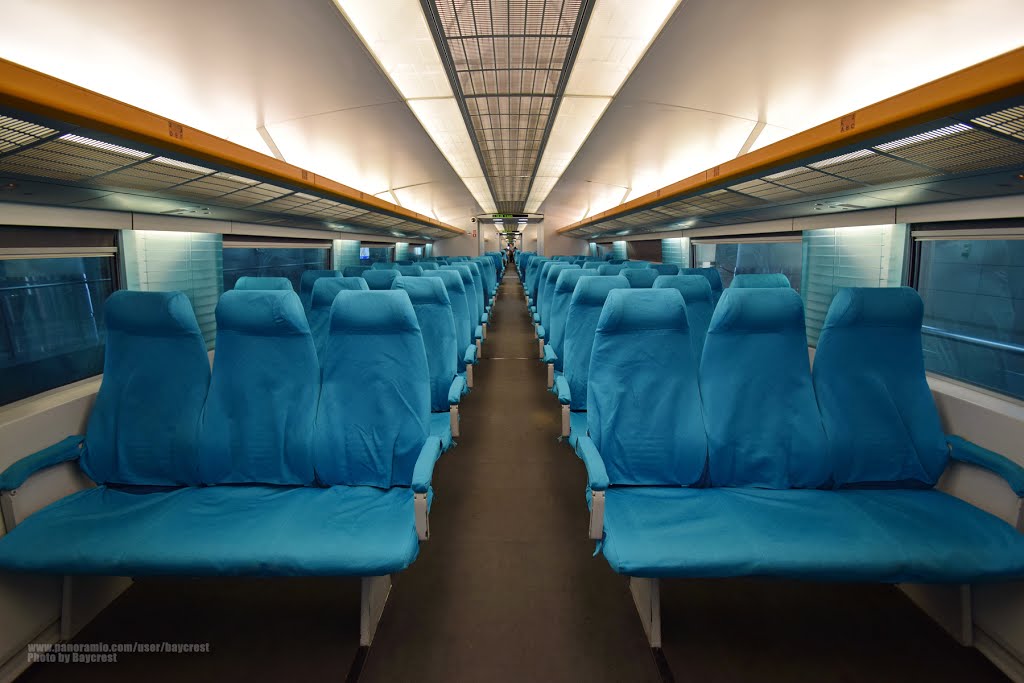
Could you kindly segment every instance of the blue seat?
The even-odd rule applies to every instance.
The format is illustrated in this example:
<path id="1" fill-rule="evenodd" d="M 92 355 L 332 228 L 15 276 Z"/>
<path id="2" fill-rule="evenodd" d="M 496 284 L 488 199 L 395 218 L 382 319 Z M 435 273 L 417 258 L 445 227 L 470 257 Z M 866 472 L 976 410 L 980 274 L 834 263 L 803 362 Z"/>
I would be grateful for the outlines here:
<path id="1" fill-rule="evenodd" d="M 395 269 L 402 276 L 421 276 L 425 269 L 420 265 L 408 264 L 410 265 L 397 265 Z"/>
<path id="2" fill-rule="evenodd" d="M 540 256 L 535 256 L 530 260 L 527 272 L 526 281 L 526 291 L 529 298 L 530 305 L 535 309 L 536 303 L 536 295 L 537 285 L 540 274 L 541 266 L 550 260 Z"/>
<path id="3" fill-rule="evenodd" d="M 442 267 L 442 270 L 453 270 L 459 273 L 463 281 L 466 299 L 468 306 L 467 313 L 469 317 L 471 338 L 477 345 L 479 355 L 479 342 L 483 337 L 482 326 L 480 322 L 480 313 L 482 309 L 481 292 L 477 289 L 472 270 L 465 263 L 461 263 Z"/>
<path id="4" fill-rule="evenodd" d="M 710 284 L 707 279 L 699 275 L 667 275 L 658 277 L 655 281 L 653 288 L 673 288 L 681 292 L 686 305 L 690 340 L 695 360 L 699 364 L 708 330 L 714 310 L 714 304 Z"/>
<path id="5" fill-rule="evenodd" d="M 538 323 L 535 331 L 540 345 L 539 349 L 540 357 L 544 358 L 544 342 L 548 341 L 549 336 L 547 328 L 550 323 L 550 309 L 556 282 L 560 273 L 566 270 L 579 269 L 578 265 L 565 262 L 553 262 L 542 271 L 543 285 L 538 293 L 539 298 L 537 315 Z M 546 358 L 544 362 L 550 362 Z"/>
<path id="6" fill-rule="evenodd" d="M 458 372 L 465 375 L 467 387 L 473 387 L 473 377 L 472 370 L 477 361 L 477 349 L 473 336 L 469 299 L 462 273 L 455 269 L 443 269 L 436 271 L 425 271 L 425 277 L 432 277 L 440 279 L 444 284 L 451 303 L 456 326 L 456 335 L 458 347 Z"/>
<path id="7" fill-rule="evenodd" d="M 629 282 L 623 276 L 597 276 L 580 279 L 571 298 L 566 318 L 562 360 L 563 374 L 554 378 L 556 392 L 562 408 L 562 436 L 567 437 L 571 446 L 576 447 L 579 435 L 586 433 L 584 416 L 587 409 L 587 387 L 594 337 L 603 306 L 608 295 L 613 289 L 629 289 Z"/>
<path id="8" fill-rule="evenodd" d="M 399 272 L 394 269 L 390 268 L 388 269 L 372 269 L 364 272 L 361 276 L 366 282 L 370 290 L 389 290 L 395 279 L 399 276 Z"/>
<path id="9" fill-rule="evenodd" d="M 545 357 L 551 357 L 548 381 L 549 388 L 553 387 L 555 373 L 561 374 L 566 322 L 570 303 L 577 283 L 583 277 L 598 277 L 595 273 L 587 271 L 581 268 L 567 268 L 560 271 L 553 290 L 550 307 L 548 335 L 549 341 L 545 349 Z M 550 347 L 550 353 L 547 348 Z"/>
<path id="10" fill-rule="evenodd" d="M 708 268 L 681 268 L 678 274 L 685 275 L 700 275 L 708 279 L 712 292 L 713 300 L 716 306 L 720 299 L 724 290 L 720 273 L 716 268 L 710 267 Z"/>
<path id="11" fill-rule="evenodd" d="M 674 264 L 657 263 L 659 264 L 652 264 L 651 268 L 657 271 L 661 275 L 675 275 L 679 274 L 679 266 Z"/>
<path id="12" fill-rule="evenodd" d="M 659 277 L 659 272 L 652 268 L 644 268 L 640 269 L 634 268 L 627 268 L 620 273 L 630 282 L 631 288 L 652 288 L 657 277 Z"/>
<path id="13" fill-rule="evenodd" d="M 532 310 L 533 316 L 533 321 L 535 325 L 541 325 L 541 319 L 540 312 L 546 286 L 548 281 L 548 274 L 553 267 L 566 265 L 556 260 L 549 260 L 540 265 L 537 276 L 536 287 L 533 298 L 533 306 Z"/>
<path id="14" fill-rule="evenodd" d="M 283 277 L 242 276 L 237 280 L 233 289 L 242 291 L 263 290 L 267 290 L 294 291 L 291 281 Z"/>
<path id="15" fill-rule="evenodd" d="M 358 265 L 360 266 L 347 266 L 342 269 L 343 277 L 362 277 L 363 273 L 371 269 L 370 266 Z"/>
<path id="16" fill-rule="evenodd" d="M 442 450 L 447 450 L 453 445 L 453 437 L 459 436 L 459 404 L 466 389 L 465 378 L 458 373 L 458 342 L 452 305 L 444 282 L 438 278 L 420 278 L 399 277 L 392 287 L 407 293 L 413 306 L 421 331 L 426 352 L 430 381 L 431 423 L 431 434 L 442 439 Z"/>
<path id="17" fill-rule="evenodd" d="M 768 288 L 791 287 L 790 281 L 784 273 L 743 273 L 745 274 L 735 274 L 729 288 Z"/>
<path id="18" fill-rule="evenodd" d="M 606 276 L 611 275 L 618 275 L 627 267 L 625 263 L 619 263 L 615 264 L 611 263 L 607 263 L 599 266 L 597 274 Z"/>
<path id="19" fill-rule="evenodd" d="M 605 265 L 603 261 L 588 261 L 583 264 L 582 268 L 590 270 L 590 269 L 597 270 L 603 265 Z"/>
<path id="20" fill-rule="evenodd" d="M 329 331 L 330 315 L 331 306 L 339 291 L 348 290 L 368 291 L 368 287 L 364 279 L 360 277 L 350 277 L 346 278 L 322 278 L 314 283 L 311 307 L 307 314 L 310 330 L 313 338 L 318 358 L 322 361 Z"/>
<path id="21" fill-rule="evenodd" d="M 414 264 L 414 260 L 410 259 L 403 259 L 394 261 L 395 266 L 409 266 Z"/>
<path id="22" fill-rule="evenodd" d="M 477 313 L 479 317 L 479 324 L 486 324 L 488 307 L 487 300 L 487 295 L 481 266 L 478 261 L 468 260 L 460 264 L 469 268 L 473 278 L 473 283 L 477 293 Z"/>
<path id="23" fill-rule="evenodd" d="M 435 262 L 429 261 L 424 261 L 417 264 L 421 267 L 423 271 L 432 270 L 438 270 L 440 265 Z"/>
<path id="24" fill-rule="evenodd" d="M 651 265 L 649 261 L 639 261 L 628 260 L 624 264 L 627 269 L 647 269 Z"/>
<path id="25" fill-rule="evenodd" d="M 342 277 L 341 271 L 333 270 L 308 270 L 303 272 L 300 278 L 300 283 L 299 294 L 304 310 L 309 311 L 310 309 L 314 284 L 318 280 L 322 278 L 338 278 Z"/>
<path id="26" fill-rule="evenodd" d="M 398 265 L 393 262 L 375 262 L 370 265 L 372 270 L 390 270 L 396 268 Z"/>

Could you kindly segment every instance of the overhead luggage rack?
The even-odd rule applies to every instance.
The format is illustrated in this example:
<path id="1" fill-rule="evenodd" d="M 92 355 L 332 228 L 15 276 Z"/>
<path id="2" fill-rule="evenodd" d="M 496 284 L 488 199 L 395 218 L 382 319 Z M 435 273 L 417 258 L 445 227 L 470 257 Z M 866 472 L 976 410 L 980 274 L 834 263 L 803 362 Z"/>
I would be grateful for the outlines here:
<path id="1" fill-rule="evenodd" d="M 73 206 L 88 201 L 88 207 L 236 221 L 300 228 L 404 238 L 436 239 L 464 234 L 462 230 L 271 157 L 13 63 L 0 58 L 0 200 Z"/>

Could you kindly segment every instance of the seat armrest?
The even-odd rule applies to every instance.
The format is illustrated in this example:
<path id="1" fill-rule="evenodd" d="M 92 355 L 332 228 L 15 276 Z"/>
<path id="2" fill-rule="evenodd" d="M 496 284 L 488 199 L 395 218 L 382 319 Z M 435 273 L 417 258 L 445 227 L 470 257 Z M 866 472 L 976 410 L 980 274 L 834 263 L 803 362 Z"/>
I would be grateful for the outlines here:
<path id="1" fill-rule="evenodd" d="M 485 307 L 485 312 L 482 314 L 481 319 L 481 324 L 485 324 L 489 322 L 488 310 L 490 309 L 486 308 Z"/>
<path id="2" fill-rule="evenodd" d="M 20 487 L 33 475 L 45 469 L 62 463 L 76 460 L 80 457 L 84 444 L 84 436 L 78 435 L 68 437 L 58 443 L 18 460 L 0 474 L 0 491 L 12 491 Z"/>
<path id="3" fill-rule="evenodd" d="M 474 332 L 474 339 L 479 340 L 483 338 L 483 330 L 482 325 L 476 325 Z"/>
<path id="4" fill-rule="evenodd" d="M 465 394 L 467 389 L 466 380 L 464 376 L 456 374 L 450 386 L 448 394 L 448 400 L 450 405 L 459 405 L 462 395 Z"/>
<path id="5" fill-rule="evenodd" d="M 477 348 L 475 344 L 470 344 L 467 348 L 464 354 L 464 363 L 471 365 L 475 365 L 477 361 Z"/>
<path id="6" fill-rule="evenodd" d="M 415 464 L 412 479 L 412 490 L 417 493 L 425 493 L 429 490 L 434 467 L 442 452 L 441 439 L 434 437 L 429 437 L 424 444 Z"/>
<path id="7" fill-rule="evenodd" d="M 588 435 L 581 435 L 578 440 L 577 453 L 584 463 L 588 474 L 588 488 L 592 491 L 605 491 L 609 485 L 608 475 L 602 458 L 596 446 Z"/>
<path id="8" fill-rule="evenodd" d="M 546 330 L 543 325 L 537 324 L 535 328 L 536 337 L 539 339 L 546 339 Z"/>
<path id="9" fill-rule="evenodd" d="M 1002 455 L 973 443 L 955 435 L 947 435 L 946 439 L 949 447 L 951 457 L 956 461 L 973 465 L 986 469 L 1003 478 L 1018 497 L 1024 497 L 1024 467 Z"/>
<path id="10" fill-rule="evenodd" d="M 557 356 L 550 344 L 544 344 L 544 352 L 542 362 L 547 363 L 553 363 L 557 360 Z"/>
<path id="11" fill-rule="evenodd" d="M 554 385 L 559 402 L 563 405 L 569 405 L 571 401 L 571 392 L 567 381 L 563 375 L 556 375 L 554 379 Z"/>

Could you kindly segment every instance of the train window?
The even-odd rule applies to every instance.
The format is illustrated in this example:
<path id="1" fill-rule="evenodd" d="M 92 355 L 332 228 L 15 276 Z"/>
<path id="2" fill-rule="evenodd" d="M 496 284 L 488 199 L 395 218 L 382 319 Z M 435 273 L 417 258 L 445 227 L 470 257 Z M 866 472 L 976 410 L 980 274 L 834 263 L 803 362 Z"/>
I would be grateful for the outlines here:
<path id="1" fill-rule="evenodd" d="M 14 257 L 8 252 L 0 257 L 0 406 L 101 373 L 103 366 L 104 342 L 103 303 L 116 288 L 116 262 L 112 248 L 96 254 L 53 254 L 44 249 L 27 258 L 24 253 Z"/>
<path id="2" fill-rule="evenodd" d="M 302 271 L 309 270 L 328 269 L 332 268 L 331 247 L 330 243 L 305 244 L 290 242 L 275 243 L 270 241 L 255 243 L 242 237 L 239 241 L 224 239 L 223 266 L 224 290 L 227 291 L 233 288 L 239 277 L 246 276 L 284 277 L 290 280 L 298 293 Z"/>
<path id="3" fill-rule="evenodd" d="M 1024 400 L 1024 230 L 1010 231 L 960 232 L 925 231 L 914 229 L 916 270 L 914 282 L 924 301 L 923 335 L 926 370 L 944 375 Z"/>
<path id="4" fill-rule="evenodd" d="M 376 246 L 363 246 L 360 250 L 360 265 L 367 265 L 377 262 L 390 262 L 394 260 L 392 256 L 394 250 L 393 246 L 378 245 Z"/>
<path id="5" fill-rule="evenodd" d="M 784 273 L 795 290 L 800 291 L 802 271 L 802 247 L 799 238 L 785 237 L 765 238 L 704 239 L 692 241 L 692 258 L 694 267 L 715 267 L 720 273 L 724 287 L 728 287 L 736 274 L 751 273 Z"/>
<path id="6" fill-rule="evenodd" d="M 901 286 L 908 229 L 905 224 L 880 225 L 808 230 L 803 233 L 803 276 L 801 291 L 805 306 L 805 315 L 808 343 L 815 346 L 830 305 L 838 289 L 845 287 L 880 287 Z"/>

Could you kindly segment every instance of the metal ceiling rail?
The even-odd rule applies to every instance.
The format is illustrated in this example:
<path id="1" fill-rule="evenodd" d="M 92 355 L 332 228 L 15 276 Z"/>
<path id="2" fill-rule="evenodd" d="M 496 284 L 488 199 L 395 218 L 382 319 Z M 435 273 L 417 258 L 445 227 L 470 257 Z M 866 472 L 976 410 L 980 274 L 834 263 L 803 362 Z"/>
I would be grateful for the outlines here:
<path id="1" fill-rule="evenodd" d="M 855 111 L 726 162 L 607 210 L 558 229 L 557 233 L 562 234 L 610 221 L 687 196 L 698 194 L 723 187 L 729 183 L 793 165 L 804 159 L 844 148 L 963 111 L 1024 95 L 1024 47 L 1014 50 Z"/>
<path id="2" fill-rule="evenodd" d="M 0 105 L 99 131 L 238 171 L 261 179 L 272 180 L 340 202 L 445 231 L 451 236 L 467 234 L 463 230 L 347 186 L 320 175 L 153 113 L 0 58 Z"/>

